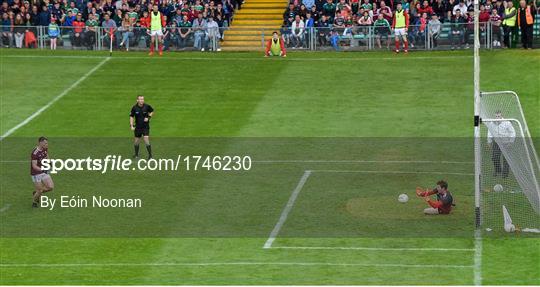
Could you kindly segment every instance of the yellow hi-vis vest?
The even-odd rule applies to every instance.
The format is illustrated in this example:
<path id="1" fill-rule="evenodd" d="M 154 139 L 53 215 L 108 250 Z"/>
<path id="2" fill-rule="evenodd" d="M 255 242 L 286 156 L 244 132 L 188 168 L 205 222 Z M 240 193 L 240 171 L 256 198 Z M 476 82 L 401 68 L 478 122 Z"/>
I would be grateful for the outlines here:
<path id="1" fill-rule="evenodd" d="M 517 12 L 513 17 L 506 19 L 504 19 L 502 24 L 507 26 L 514 27 L 516 24 Z M 515 11 L 517 9 L 514 7 L 510 8 L 505 8 L 505 15 L 508 15 Z"/>
<path id="2" fill-rule="evenodd" d="M 281 39 L 278 38 L 276 42 L 275 43 L 273 39 L 271 39 L 271 47 L 270 49 L 271 55 L 275 56 L 279 56 L 281 53 L 281 47 L 280 43 Z"/>
<path id="3" fill-rule="evenodd" d="M 405 28 L 406 26 L 405 19 L 404 10 L 398 11 L 396 9 L 395 16 L 395 28 Z"/>
<path id="4" fill-rule="evenodd" d="M 155 13 L 153 11 L 149 14 L 151 14 L 151 29 L 152 31 L 161 30 L 162 28 L 161 12 L 157 12 L 157 16 L 153 14 Z"/>

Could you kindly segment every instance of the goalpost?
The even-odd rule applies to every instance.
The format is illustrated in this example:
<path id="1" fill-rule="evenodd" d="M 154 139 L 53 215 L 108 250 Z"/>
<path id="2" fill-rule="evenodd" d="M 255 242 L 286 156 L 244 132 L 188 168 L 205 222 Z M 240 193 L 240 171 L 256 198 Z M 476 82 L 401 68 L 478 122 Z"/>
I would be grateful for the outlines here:
<path id="1" fill-rule="evenodd" d="M 490 92 L 480 92 L 479 21 L 478 0 L 474 0 L 475 11 L 474 32 L 474 147 L 475 155 L 475 197 L 476 239 L 481 240 L 481 230 L 499 232 L 505 230 L 505 216 L 507 221 L 511 218 L 512 222 L 518 230 L 529 231 L 540 231 L 540 162 L 529 131 L 518 95 L 513 91 Z"/>

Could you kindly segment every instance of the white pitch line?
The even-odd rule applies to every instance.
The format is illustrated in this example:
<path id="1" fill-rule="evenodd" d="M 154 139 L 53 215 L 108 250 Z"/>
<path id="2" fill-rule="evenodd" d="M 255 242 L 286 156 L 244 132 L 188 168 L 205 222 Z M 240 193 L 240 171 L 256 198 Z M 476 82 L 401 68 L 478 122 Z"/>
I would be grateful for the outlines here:
<path id="1" fill-rule="evenodd" d="M 45 105 L 31 115 L 23 121 L 12 128 L 6 132 L 0 137 L 0 141 L 1 141 L 19 129 L 27 124 L 46 110 L 56 102 L 62 98 L 87 78 L 101 67 L 105 63 L 110 60 L 110 57 L 105 58 L 93 68 L 85 74 L 70 86 L 64 90 Z"/>
<path id="2" fill-rule="evenodd" d="M 254 163 L 381 163 L 385 164 L 400 163 L 409 163 L 430 164 L 473 164 L 475 161 L 445 161 L 413 160 L 255 160 Z"/>
<path id="3" fill-rule="evenodd" d="M 120 266 L 124 267 L 129 266 L 162 267 L 171 266 L 175 267 L 178 266 L 258 266 L 316 266 L 365 267 L 390 267 L 413 268 L 424 268 L 432 270 L 434 268 L 472 268 L 472 265 L 441 265 L 408 264 L 393 264 L 347 263 L 308 262 L 223 262 L 201 263 L 169 263 L 163 262 L 165 263 L 26 263 L 0 264 L 0 267 L 5 268 L 36 267 L 103 267 Z"/>
<path id="4" fill-rule="evenodd" d="M 316 172 L 337 173 L 357 173 L 380 174 L 426 174 L 447 175 L 470 176 L 474 176 L 474 173 L 470 173 L 448 172 L 426 171 L 387 171 L 365 170 L 312 170 L 312 172 Z"/>
<path id="5" fill-rule="evenodd" d="M 481 286 L 482 284 L 482 240 L 481 231 L 482 230 L 478 229 L 475 232 L 475 246 L 474 251 L 475 249 L 474 256 L 474 285 L 477 286 Z"/>
<path id="6" fill-rule="evenodd" d="M 341 57 L 329 58 L 287 58 L 282 61 L 358 61 L 369 61 L 392 60 L 420 60 L 443 59 L 468 59 L 474 56 L 429 56 L 407 57 L 398 57 L 372 57 L 360 58 L 362 57 L 354 58 Z M 137 56 L 116 56 L 112 57 L 115 59 L 144 60 L 191 60 L 214 61 L 267 61 L 269 60 L 264 58 L 240 57 L 230 57 L 225 58 L 213 57 L 158 57 L 154 58 L 144 57 L 141 53 L 141 57 Z M 88 58 L 103 58 L 107 56 L 91 56 L 47 55 L 7 55 L 0 58 L 58 58 L 75 59 L 79 58 L 83 59 Z"/>
<path id="7" fill-rule="evenodd" d="M 6 211 L 10 208 L 11 205 L 10 204 L 6 204 L 5 206 L 0 209 L 0 213 L 2 213 Z"/>
<path id="8" fill-rule="evenodd" d="M 371 247 L 336 247 L 326 246 L 322 247 L 316 246 L 279 246 L 270 248 L 274 249 L 289 249 L 312 250 L 353 250 L 376 251 L 460 251 L 467 252 L 476 251 L 472 248 L 393 248 Z"/>
<path id="9" fill-rule="evenodd" d="M 306 170 L 291 195 L 286 205 L 281 214 L 279 219 L 269 236 L 263 247 L 266 249 L 270 248 L 277 237 L 279 232 L 286 220 L 289 212 L 291 211 L 297 197 L 306 182 L 311 174 L 311 170 Z"/>

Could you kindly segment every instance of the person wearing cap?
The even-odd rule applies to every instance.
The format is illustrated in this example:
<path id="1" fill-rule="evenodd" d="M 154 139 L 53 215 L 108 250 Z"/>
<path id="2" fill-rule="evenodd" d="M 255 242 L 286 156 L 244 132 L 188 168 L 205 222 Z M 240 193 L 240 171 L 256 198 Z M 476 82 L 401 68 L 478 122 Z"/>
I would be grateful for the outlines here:
<path id="1" fill-rule="evenodd" d="M 272 56 L 277 56 L 286 57 L 286 52 L 284 44 L 282 40 L 279 36 L 277 31 L 273 31 L 272 38 L 267 41 L 265 52 L 265 57 Z"/>
<path id="2" fill-rule="evenodd" d="M 505 9 L 504 10 L 502 26 L 503 25 L 504 36 L 503 40 L 504 46 L 505 48 L 509 48 L 511 47 L 510 38 L 510 34 L 512 34 L 517 33 L 516 29 L 516 25 L 517 11 L 515 7 L 513 7 L 513 2 L 511 1 L 506 1 L 507 5 Z"/>
<path id="3" fill-rule="evenodd" d="M 520 0 L 520 7 L 518 11 L 517 23 L 520 28 L 521 32 L 521 41 L 524 49 L 532 49 L 533 33 L 534 22 L 536 14 L 536 7 L 531 7 L 533 6 L 527 4 L 525 0 Z"/>
<path id="4" fill-rule="evenodd" d="M 409 25 L 409 16 L 407 12 L 402 9 L 402 5 L 399 1 L 397 4 L 396 10 L 394 14 L 392 28 L 395 34 L 395 52 L 399 54 L 400 48 L 400 38 L 401 36 L 404 46 L 404 52 L 408 54 L 408 46 L 407 33 Z"/>

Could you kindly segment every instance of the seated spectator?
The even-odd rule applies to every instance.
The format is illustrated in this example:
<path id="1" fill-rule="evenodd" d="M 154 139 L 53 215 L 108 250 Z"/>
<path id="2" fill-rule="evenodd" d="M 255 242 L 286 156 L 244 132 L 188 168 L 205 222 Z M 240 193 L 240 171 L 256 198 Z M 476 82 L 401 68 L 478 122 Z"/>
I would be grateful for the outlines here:
<path id="1" fill-rule="evenodd" d="M 330 30 L 332 26 L 326 15 L 322 15 L 317 27 L 318 27 L 317 32 L 318 30 L 318 42 L 320 46 L 324 46 L 328 45 L 329 38 L 330 34 Z"/>
<path id="2" fill-rule="evenodd" d="M 2 15 L 1 27 L 2 31 L 2 42 L 5 47 L 11 47 L 13 40 L 13 34 L 12 19 L 10 19 L 8 13 L 4 12 Z"/>
<path id="3" fill-rule="evenodd" d="M 291 37 L 293 48 L 301 48 L 303 44 L 304 39 L 305 25 L 299 15 L 296 15 L 294 20 L 291 26 L 291 33 L 292 39 Z"/>
<path id="4" fill-rule="evenodd" d="M 433 9 L 432 8 L 427 0 L 424 0 L 422 5 L 418 10 L 418 12 L 421 16 L 423 13 L 427 13 L 427 15 L 430 15 L 434 13 Z"/>
<path id="5" fill-rule="evenodd" d="M 220 36 L 219 25 L 214 20 L 212 17 L 208 17 L 207 26 L 207 31 L 206 29 L 207 36 L 209 43 L 209 49 L 213 51 L 221 51 L 220 44 Z"/>
<path id="6" fill-rule="evenodd" d="M 464 34 L 464 39 L 465 47 L 467 50 L 470 46 L 469 47 L 469 42 L 471 41 L 470 37 L 472 34 L 474 38 L 474 11 L 467 12 L 469 13 L 463 17 L 466 19 L 466 26 Z"/>
<path id="7" fill-rule="evenodd" d="M 17 13 L 13 22 L 13 33 L 15 40 L 15 47 L 18 48 L 22 48 L 23 46 L 24 34 L 26 29 L 25 26 L 26 26 L 23 19 L 21 14 L 19 13 L 18 15 Z"/>
<path id="8" fill-rule="evenodd" d="M 74 46 L 79 47 L 83 45 L 84 40 L 84 34 L 83 34 L 85 26 L 85 23 L 82 19 L 82 15 L 83 14 L 79 13 L 76 15 L 76 19 L 73 22 L 73 32 L 71 42 L 72 42 Z"/>
<path id="9" fill-rule="evenodd" d="M 433 48 L 437 48 L 438 44 L 438 40 L 441 30 L 441 23 L 438 18 L 437 14 L 432 14 L 430 21 L 428 23 L 428 34 Z"/>
<path id="10" fill-rule="evenodd" d="M 380 50 L 382 48 L 381 43 L 382 39 L 386 40 L 386 45 L 388 50 L 390 46 L 390 42 L 389 35 L 391 32 L 391 27 L 389 22 L 384 18 L 382 14 L 378 14 L 378 18 L 374 23 L 374 31 L 376 38 L 377 44 Z"/>
<path id="11" fill-rule="evenodd" d="M 192 28 L 192 23 L 188 20 L 188 16 L 187 15 L 183 15 L 183 19 L 178 24 L 177 22 L 178 36 L 179 34 L 178 41 L 178 46 L 179 48 L 183 48 L 187 47 L 188 40 L 190 39 L 192 31 L 191 26 Z"/>
<path id="12" fill-rule="evenodd" d="M 165 28 L 165 31 L 163 35 L 163 50 L 165 51 L 169 51 L 173 44 L 177 44 L 178 40 L 177 39 L 178 37 L 177 30 L 175 22 L 171 21 L 169 21 L 164 28 Z M 163 16 L 166 21 L 167 17 L 165 15 Z"/>
<path id="13" fill-rule="evenodd" d="M 85 45 L 86 45 L 88 49 L 93 49 L 94 46 L 96 42 L 96 34 L 98 25 L 98 21 L 96 20 L 96 16 L 93 14 L 89 14 L 89 18 L 86 22 L 85 24 L 86 30 L 84 35 Z"/>
<path id="14" fill-rule="evenodd" d="M 201 51 L 204 51 L 206 46 L 206 35 L 207 21 L 203 18 L 203 14 L 199 13 L 197 18 L 194 21 L 193 19 L 192 28 L 194 32 L 194 48 L 195 48 Z"/>
<path id="15" fill-rule="evenodd" d="M 133 23 L 132 19 L 129 15 L 128 13 L 125 13 L 123 17 L 121 27 L 121 31 L 122 39 L 119 45 L 120 47 L 124 47 L 125 46 L 126 51 L 129 51 L 130 43 L 130 39 L 134 38 L 133 27 Z"/>
<path id="16" fill-rule="evenodd" d="M 373 22 L 372 18 L 369 16 L 369 12 L 368 11 L 364 11 L 363 17 L 359 18 L 357 22 L 360 27 L 360 33 L 366 34 L 369 33 L 369 27 L 372 26 Z"/>
<path id="17" fill-rule="evenodd" d="M 348 19 L 346 18 L 351 15 L 352 10 L 350 5 L 344 0 L 339 0 L 339 2 L 336 6 L 336 11 L 340 11 L 339 12 L 344 19 Z"/>
<path id="18" fill-rule="evenodd" d="M 461 12 L 458 8 L 456 11 L 456 15 L 450 20 L 451 28 L 450 34 L 449 36 L 451 44 L 451 49 L 453 50 L 457 48 L 461 48 L 463 41 L 464 28 L 466 22 L 465 17 L 461 16 Z"/>
<path id="19" fill-rule="evenodd" d="M 334 4 L 332 0 L 325 0 L 327 1 L 323 6 L 323 15 L 325 15 L 329 20 L 329 21 L 333 22 L 336 12 L 336 4 Z"/>

